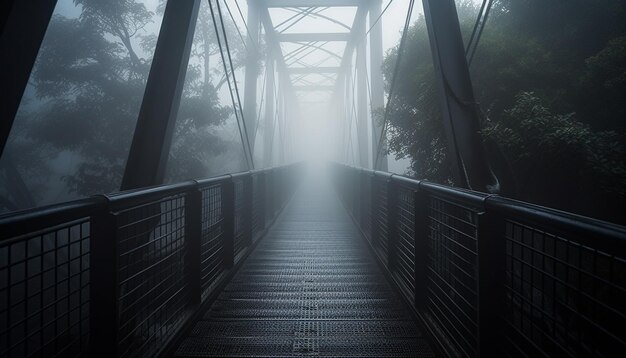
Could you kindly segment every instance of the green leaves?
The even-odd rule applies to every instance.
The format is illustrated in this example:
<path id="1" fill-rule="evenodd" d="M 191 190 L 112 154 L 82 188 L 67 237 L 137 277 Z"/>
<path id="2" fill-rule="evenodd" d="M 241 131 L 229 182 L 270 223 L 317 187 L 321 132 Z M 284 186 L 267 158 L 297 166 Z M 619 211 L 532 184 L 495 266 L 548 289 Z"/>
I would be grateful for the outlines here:
<path id="1" fill-rule="evenodd" d="M 483 127 L 481 131 L 491 162 L 503 185 L 503 194 L 524 200 L 623 222 L 623 218 L 615 214 L 626 202 L 625 131 L 626 99 L 626 3 L 618 0 L 553 1 L 531 0 L 500 0 L 495 2 L 471 69 L 476 97 L 483 111 Z M 439 104 L 434 79 L 428 38 L 424 20 L 421 16 L 411 28 L 405 59 L 390 112 L 389 149 L 398 156 L 411 158 L 412 174 L 417 177 L 444 183 L 449 182 L 450 173 L 447 148 L 438 108 Z M 478 9 L 472 1 L 458 0 L 457 5 L 462 29 L 467 37 L 472 30 Z M 397 55 L 395 47 L 387 55 L 383 68 L 386 80 L 390 79 Z"/>

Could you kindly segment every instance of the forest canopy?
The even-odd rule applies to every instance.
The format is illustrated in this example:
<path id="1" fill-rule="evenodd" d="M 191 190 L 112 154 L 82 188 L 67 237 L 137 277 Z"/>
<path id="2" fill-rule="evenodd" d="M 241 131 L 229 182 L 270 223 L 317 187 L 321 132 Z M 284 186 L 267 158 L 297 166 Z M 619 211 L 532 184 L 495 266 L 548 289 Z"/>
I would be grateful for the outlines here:
<path id="1" fill-rule="evenodd" d="M 60 0 L 48 27 L 0 164 L 0 211 L 17 210 L 89 195 L 114 192 L 119 189 L 156 45 L 165 4 L 164 0 L 155 3 L 139 0 L 102 1 L 98 0 Z M 227 121 L 234 124 L 231 103 L 220 98 L 219 90 L 226 83 L 208 2 L 203 1 L 200 9 L 167 168 L 166 180 L 171 182 L 203 177 L 243 169 L 241 145 L 233 135 L 224 134 Z M 245 55 L 241 41 L 232 41 L 231 47 L 236 68 L 242 66 Z M 228 36 L 236 40 L 236 24 L 227 20 L 225 25 Z"/>
<path id="2" fill-rule="evenodd" d="M 481 120 L 481 133 L 489 161 L 501 182 L 503 195 L 544 205 L 624 223 L 621 210 L 626 202 L 626 142 L 624 137 L 626 123 L 626 2 L 619 0 L 544 1 L 540 0 L 495 0 L 470 69 Z M 389 151 L 402 158 L 411 159 L 410 174 L 417 178 L 454 185 L 435 85 L 435 77 L 425 20 L 421 15 L 410 28 L 400 67 L 401 76 L 395 85 L 392 106 L 389 111 Z M 477 20 L 480 4 L 469 0 L 457 0 L 457 10 L 466 43 Z M 387 53 L 383 68 L 388 90 L 398 55 L 397 45 Z M 381 121 L 381 113 L 374 114 Z"/>

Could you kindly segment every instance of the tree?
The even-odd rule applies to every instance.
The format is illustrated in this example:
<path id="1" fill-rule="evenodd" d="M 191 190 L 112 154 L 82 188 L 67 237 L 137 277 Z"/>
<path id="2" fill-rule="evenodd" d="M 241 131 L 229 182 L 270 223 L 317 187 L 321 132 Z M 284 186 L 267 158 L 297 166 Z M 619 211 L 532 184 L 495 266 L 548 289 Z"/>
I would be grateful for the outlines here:
<path id="1" fill-rule="evenodd" d="M 624 124 L 626 79 L 626 4 L 617 0 L 594 0 L 569 2 L 529 0 L 500 0 L 495 2 L 473 62 L 470 67 L 477 100 L 482 111 L 483 135 L 489 158 L 502 183 L 503 194 L 523 200 L 622 222 L 618 214 L 625 201 L 626 173 L 624 163 Z M 390 149 L 399 156 L 411 158 L 411 175 L 443 183 L 451 183 L 446 144 L 436 97 L 432 62 L 424 18 L 420 16 L 410 30 L 400 73 L 404 74 L 396 85 L 389 118 Z M 457 6 L 462 30 L 467 41 L 476 20 L 478 8 L 472 1 L 457 1 Z M 389 81 L 398 55 L 395 47 L 387 54 L 383 68 L 385 79 Z"/>
<path id="2" fill-rule="evenodd" d="M 211 16 L 208 2 L 201 2 L 185 84 L 168 163 L 166 181 L 173 182 L 194 178 L 201 178 L 218 173 L 224 166 L 217 156 L 227 151 L 237 151 L 240 144 L 226 141 L 215 131 L 229 119 L 234 120 L 234 114 L 231 107 L 219 103 L 218 92 L 226 83 L 226 78 L 221 61 L 219 48 Z M 235 69 L 244 65 L 245 49 L 242 42 L 236 40 L 238 31 L 235 24 L 225 19 L 224 24 L 226 29 Z M 244 168 L 240 159 L 234 169 Z M 216 66 L 211 65 L 212 58 L 219 59 Z"/>
<path id="3" fill-rule="evenodd" d="M 587 125 L 577 120 L 575 114 L 553 114 L 533 92 L 523 92 L 516 96 L 515 104 L 512 108 L 505 111 L 498 121 L 487 121 L 482 131 L 483 138 L 494 142 L 500 147 L 504 155 L 508 159 L 518 193 L 522 193 L 524 200 L 553 206 L 590 215 L 596 215 L 600 209 L 604 216 L 615 221 L 621 220 L 621 213 L 612 210 L 624 199 L 626 187 L 626 167 L 623 160 L 626 154 L 621 138 L 615 131 L 594 131 Z M 576 200 L 571 199 L 574 194 Z"/>
<path id="4" fill-rule="evenodd" d="M 443 125 L 439 119 L 440 115 L 436 91 L 434 71 L 424 16 L 420 16 L 415 24 L 411 26 L 407 35 L 405 52 L 402 56 L 399 72 L 403 74 L 395 84 L 394 93 L 388 115 L 389 151 L 402 158 L 408 157 L 411 161 L 411 174 L 417 177 L 443 183 L 451 183 L 451 170 L 444 133 Z M 383 63 L 382 69 L 385 80 L 386 91 L 390 91 L 390 83 L 397 60 L 399 48 L 399 44 L 388 52 Z M 374 119 L 382 122 L 384 111 L 380 110 L 374 113 Z"/>
<path id="5" fill-rule="evenodd" d="M 81 10 L 80 17 L 67 17 L 57 13 L 52 18 L 30 79 L 30 105 L 25 100 L 20 109 L 3 162 L 7 169 L 2 172 L 5 183 L 25 183 L 38 205 L 50 191 L 65 187 L 61 200 L 67 200 L 73 197 L 112 192 L 119 189 L 149 70 L 158 32 L 157 14 L 148 10 L 141 0 L 126 0 L 107 2 L 96 0 L 74 0 Z M 232 113 L 231 107 L 220 104 L 217 92 L 222 83 L 213 87 L 210 59 L 219 54 L 208 9 L 204 7 L 200 14 L 183 95 L 170 157 L 174 163 L 171 176 L 175 179 L 204 176 L 209 172 L 210 158 L 233 145 L 218 137 L 218 131 Z M 29 207 L 27 200 L 8 193 L 3 193 L 3 202 L 12 209 Z M 67 162 L 70 167 L 60 183 L 49 180 L 61 161 Z M 233 46 L 236 63 L 242 63 L 243 50 L 241 46 Z M 236 26 L 231 22 L 226 22 L 229 37 L 234 37 Z M 9 170 L 9 156 L 13 157 L 16 170 Z"/>

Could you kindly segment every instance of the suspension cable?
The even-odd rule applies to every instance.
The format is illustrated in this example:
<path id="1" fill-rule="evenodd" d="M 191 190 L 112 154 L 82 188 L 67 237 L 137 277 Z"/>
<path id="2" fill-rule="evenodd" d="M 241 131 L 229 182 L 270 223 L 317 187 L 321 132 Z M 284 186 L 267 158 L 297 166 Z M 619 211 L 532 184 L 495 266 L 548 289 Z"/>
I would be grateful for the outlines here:
<path id="1" fill-rule="evenodd" d="M 401 58 L 403 53 L 407 38 L 415 0 L 410 0 L 401 40 L 398 49 L 398 53 L 389 91 L 383 119 L 383 128 L 380 135 L 376 153 L 376 160 L 373 164 L 375 170 L 377 168 L 382 148 L 383 139 L 385 138 L 387 131 L 389 112 L 394 89 L 399 71 Z"/>
<path id="2" fill-rule="evenodd" d="M 467 43 L 467 45 L 465 51 L 466 57 L 468 53 L 469 54 L 470 50 L 481 21 L 482 16 L 484 12 L 484 9 L 486 5 L 488 0 L 483 0 L 475 23 L 470 37 Z"/>
<path id="3" fill-rule="evenodd" d="M 330 7 L 325 7 L 320 10 L 313 13 L 310 16 L 314 18 L 320 18 L 328 21 L 338 25 L 346 29 L 350 30 L 350 26 L 347 25 L 331 17 L 321 14 L 321 13 L 329 8 Z M 292 11 L 299 11 L 294 9 L 289 8 L 285 8 L 285 10 Z"/>
<path id="4" fill-rule="evenodd" d="M 243 128 L 245 134 L 251 161 L 252 167 L 254 170 L 254 159 L 248 131 L 245 120 L 240 95 L 238 88 L 235 72 L 235 68 L 233 64 L 232 58 L 225 27 L 224 23 L 220 4 L 219 0 L 216 0 L 217 8 L 224 37 L 224 43 L 226 48 L 226 52 L 228 56 L 229 63 L 231 68 L 235 90 L 236 93 L 242 120 Z"/>
<path id="5" fill-rule="evenodd" d="M 255 139 L 256 137 L 258 132 L 260 121 L 261 116 L 261 112 L 263 108 L 264 102 L 264 97 L 266 89 L 266 83 L 268 70 L 267 72 L 267 64 L 266 64 L 264 72 L 263 83 L 261 88 L 262 88 L 261 96 L 259 104 L 259 107 L 256 119 L 258 119 L 257 120 L 255 128 Z M 267 106 L 266 103 L 265 106 Z"/>
<path id="6" fill-rule="evenodd" d="M 468 66 L 470 66 L 473 61 L 477 48 L 481 38 L 491 10 L 493 4 L 493 0 L 489 0 L 484 15 L 482 16 L 482 20 L 475 40 L 473 44 L 467 44 L 469 45 L 473 45 L 471 52 L 468 59 Z M 479 19 L 480 21 L 480 14 Z"/>
<path id="7" fill-rule="evenodd" d="M 367 36 L 380 20 L 385 13 L 386 12 L 393 1 L 394 0 L 390 0 L 377 18 L 372 24 L 366 33 L 365 36 Z"/>
<path id="8" fill-rule="evenodd" d="M 251 33 L 242 12 L 238 2 L 239 1 L 235 0 L 235 4 L 238 10 L 239 14 L 241 18 L 249 38 L 253 40 L 251 42 L 255 48 L 255 49 L 258 53 L 258 50 L 260 46 L 260 44 L 258 44 L 258 38 L 256 39 L 252 39 Z"/>
<path id="9" fill-rule="evenodd" d="M 237 95 L 240 113 L 237 113 L 237 104 L 235 100 L 235 96 L 233 95 L 232 86 L 230 80 L 230 76 L 228 76 L 228 66 L 224 55 L 224 51 L 220 37 L 218 27 L 211 0 L 209 0 L 210 10 L 212 19 L 216 33 L 216 37 L 220 51 L 220 54 L 224 68 L 227 81 L 235 115 L 243 146 L 247 164 L 249 169 L 253 169 L 254 165 L 251 150 L 243 117 L 243 113 L 236 83 L 234 68 L 232 71 L 233 78 Z M 219 0 L 216 0 L 217 5 L 219 11 Z M 224 38 L 226 41 L 225 33 L 224 31 Z M 231 69 L 233 64 L 231 60 Z M 220 13 L 220 21 L 222 19 Z M 222 21 L 222 29 L 224 27 Z M 241 114 L 241 120 L 239 115 L 239 114 Z M 243 132 L 242 129 L 242 123 L 243 125 Z"/>
<path id="10" fill-rule="evenodd" d="M 291 21 L 297 17 L 303 15 L 301 14 L 305 14 L 305 15 L 314 9 L 315 8 L 309 7 L 302 10 L 299 8 L 297 9 L 295 14 L 286 19 L 278 24 L 274 26 L 275 31 L 281 32 L 278 28 Z"/>
<path id="11" fill-rule="evenodd" d="M 233 16 L 227 1 L 224 1 L 227 11 L 234 25 L 237 30 L 238 34 L 241 39 L 245 50 L 248 52 L 248 48 L 247 47 L 246 42 L 239 28 L 239 26 L 237 26 L 235 21 L 234 16 Z"/>
<path id="12" fill-rule="evenodd" d="M 358 127 L 356 105 L 356 97 L 354 94 L 356 86 L 356 79 L 357 73 L 356 66 L 354 66 L 354 71 L 351 70 L 350 86 L 352 95 L 351 98 L 350 121 L 349 122 L 349 144 L 350 154 L 352 154 L 353 164 L 357 165 L 356 159 L 356 155 L 354 155 L 354 150 L 352 140 L 352 126 L 353 120 L 357 131 L 357 148 L 359 148 L 360 141 L 362 140 L 358 135 Z M 363 154 L 359 151 L 359 165 Z"/>

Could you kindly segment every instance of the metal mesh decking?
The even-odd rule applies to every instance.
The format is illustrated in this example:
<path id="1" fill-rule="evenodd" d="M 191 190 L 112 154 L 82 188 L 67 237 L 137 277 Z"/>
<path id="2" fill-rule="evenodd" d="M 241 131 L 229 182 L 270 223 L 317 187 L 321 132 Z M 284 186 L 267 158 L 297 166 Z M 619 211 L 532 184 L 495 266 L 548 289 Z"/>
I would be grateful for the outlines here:
<path id="1" fill-rule="evenodd" d="M 175 353 L 179 356 L 432 356 L 431 349 L 404 303 L 388 283 L 333 192 L 326 184 L 311 184 L 297 195 L 281 218 L 214 303 L 195 324 Z"/>

